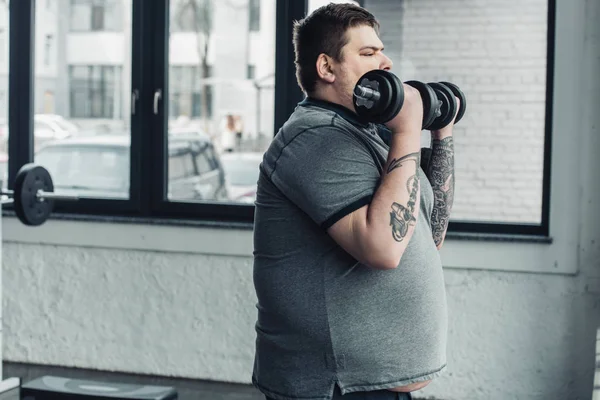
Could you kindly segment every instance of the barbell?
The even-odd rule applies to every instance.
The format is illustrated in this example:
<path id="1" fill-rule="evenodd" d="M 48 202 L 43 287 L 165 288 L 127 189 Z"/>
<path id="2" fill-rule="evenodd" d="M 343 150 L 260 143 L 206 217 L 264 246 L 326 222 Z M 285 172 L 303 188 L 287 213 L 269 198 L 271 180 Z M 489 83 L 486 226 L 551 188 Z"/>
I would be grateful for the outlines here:
<path id="1" fill-rule="evenodd" d="M 16 214 L 19 219 L 23 224 L 31 226 L 37 226 L 46 222 L 53 210 L 55 200 L 64 200 L 75 201 L 80 198 L 77 196 L 55 193 L 52 179 L 48 170 L 41 166 L 33 163 L 29 163 L 22 166 L 19 170 L 16 177 L 13 190 L 1 190 L 0 194 L 3 198 L 1 202 L 2 205 L 12 204 Z"/>

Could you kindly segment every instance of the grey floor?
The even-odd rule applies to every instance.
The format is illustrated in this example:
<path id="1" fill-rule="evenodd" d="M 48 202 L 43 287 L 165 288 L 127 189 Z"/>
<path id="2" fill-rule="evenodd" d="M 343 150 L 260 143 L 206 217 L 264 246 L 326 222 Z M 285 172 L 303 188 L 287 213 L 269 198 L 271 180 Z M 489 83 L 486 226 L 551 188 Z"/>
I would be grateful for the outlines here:
<path id="1" fill-rule="evenodd" d="M 68 378 L 93 380 L 116 383 L 126 383 L 143 384 L 174 387 L 177 391 L 179 400 L 266 400 L 260 392 L 250 385 L 235 384 L 186 379 L 178 379 L 98 371 L 68 368 L 13 363 L 3 362 L 3 379 L 14 377 L 21 378 L 21 382 L 25 383 L 45 375 L 51 375 Z M 20 398 L 18 390 L 14 390 L 0 396 L 0 400 L 16 400 Z"/>

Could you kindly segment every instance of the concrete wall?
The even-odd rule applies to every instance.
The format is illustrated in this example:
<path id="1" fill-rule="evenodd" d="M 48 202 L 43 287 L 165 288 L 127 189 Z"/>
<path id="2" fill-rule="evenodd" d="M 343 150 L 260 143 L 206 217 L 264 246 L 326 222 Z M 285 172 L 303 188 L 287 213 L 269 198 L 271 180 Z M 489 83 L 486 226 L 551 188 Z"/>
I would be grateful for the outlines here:
<path id="1" fill-rule="evenodd" d="M 42 227 L 28 228 L 9 217 L 2 220 L 4 244 L 2 255 L 4 360 L 169 375 L 249 383 L 252 366 L 256 308 L 252 282 L 252 238 L 250 230 L 201 228 L 52 220 Z M 596 76 L 600 66 L 600 5 L 596 0 L 559 1 L 555 106 L 553 147 L 551 225 L 552 244 L 488 241 L 448 240 L 442 250 L 447 286 L 450 318 L 447 374 L 414 396 L 450 400 L 559 399 L 590 400 L 592 395 L 596 330 L 600 323 L 600 185 L 597 176 L 600 148 L 600 84 Z"/>

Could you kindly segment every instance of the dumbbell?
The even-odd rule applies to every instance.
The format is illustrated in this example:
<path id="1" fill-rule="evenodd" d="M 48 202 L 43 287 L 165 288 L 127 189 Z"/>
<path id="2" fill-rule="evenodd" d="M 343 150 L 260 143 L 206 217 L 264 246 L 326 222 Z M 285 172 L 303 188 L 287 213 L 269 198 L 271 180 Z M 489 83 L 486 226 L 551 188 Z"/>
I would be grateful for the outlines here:
<path id="1" fill-rule="evenodd" d="M 0 194 L 9 198 L 1 200 L 2 205 L 12 204 L 19 220 L 25 225 L 36 226 L 43 224 L 49 217 L 53 209 L 55 200 L 78 200 L 78 196 L 67 195 L 54 192 L 53 182 L 49 172 L 44 167 L 31 163 L 22 166 L 19 170 L 16 177 L 14 185 L 14 190 L 1 190 Z"/>
<path id="2" fill-rule="evenodd" d="M 363 75 L 355 86 L 353 94 L 353 104 L 358 115 L 366 121 L 376 123 L 384 123 L 394 118 L 401 110 L 404 100 L 404 91 L 402 83 L 397 76 L 386 70 L 372 70 Z M 458 97 L 461 103 L 455 123 L 461 119 L 466 109 L 466 100 L 464 95 L 456 85 L 447 82 L 427 84 L 416 80 L 404 82 L 420 91 L 422 99 L 424 111 L 422 129 L 438 130 L 449 124 L 456 110 L 456 102 L 454 96 Z"/>

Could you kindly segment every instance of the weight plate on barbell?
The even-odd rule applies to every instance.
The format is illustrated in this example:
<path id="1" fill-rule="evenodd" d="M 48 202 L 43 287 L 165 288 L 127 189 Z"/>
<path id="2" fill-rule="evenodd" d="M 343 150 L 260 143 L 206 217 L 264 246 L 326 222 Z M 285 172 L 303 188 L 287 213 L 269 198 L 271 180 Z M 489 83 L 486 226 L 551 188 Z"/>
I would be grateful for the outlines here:
<path id="1" fill-rule="evenodd" d="M 47 220 L 51 213 L 53 208 L 53 200 L 49 199 L 40 200 L 37 196 L 37 191 L 53 192 L 54 189 L 52 180 L 48 171 L 41 166 L 30 163 L 20 168 L 17 174 L 14 185 L 14 208 L 17 215 L 23 224 L 31 226 L 37 226 L 42 224 Z"/>

